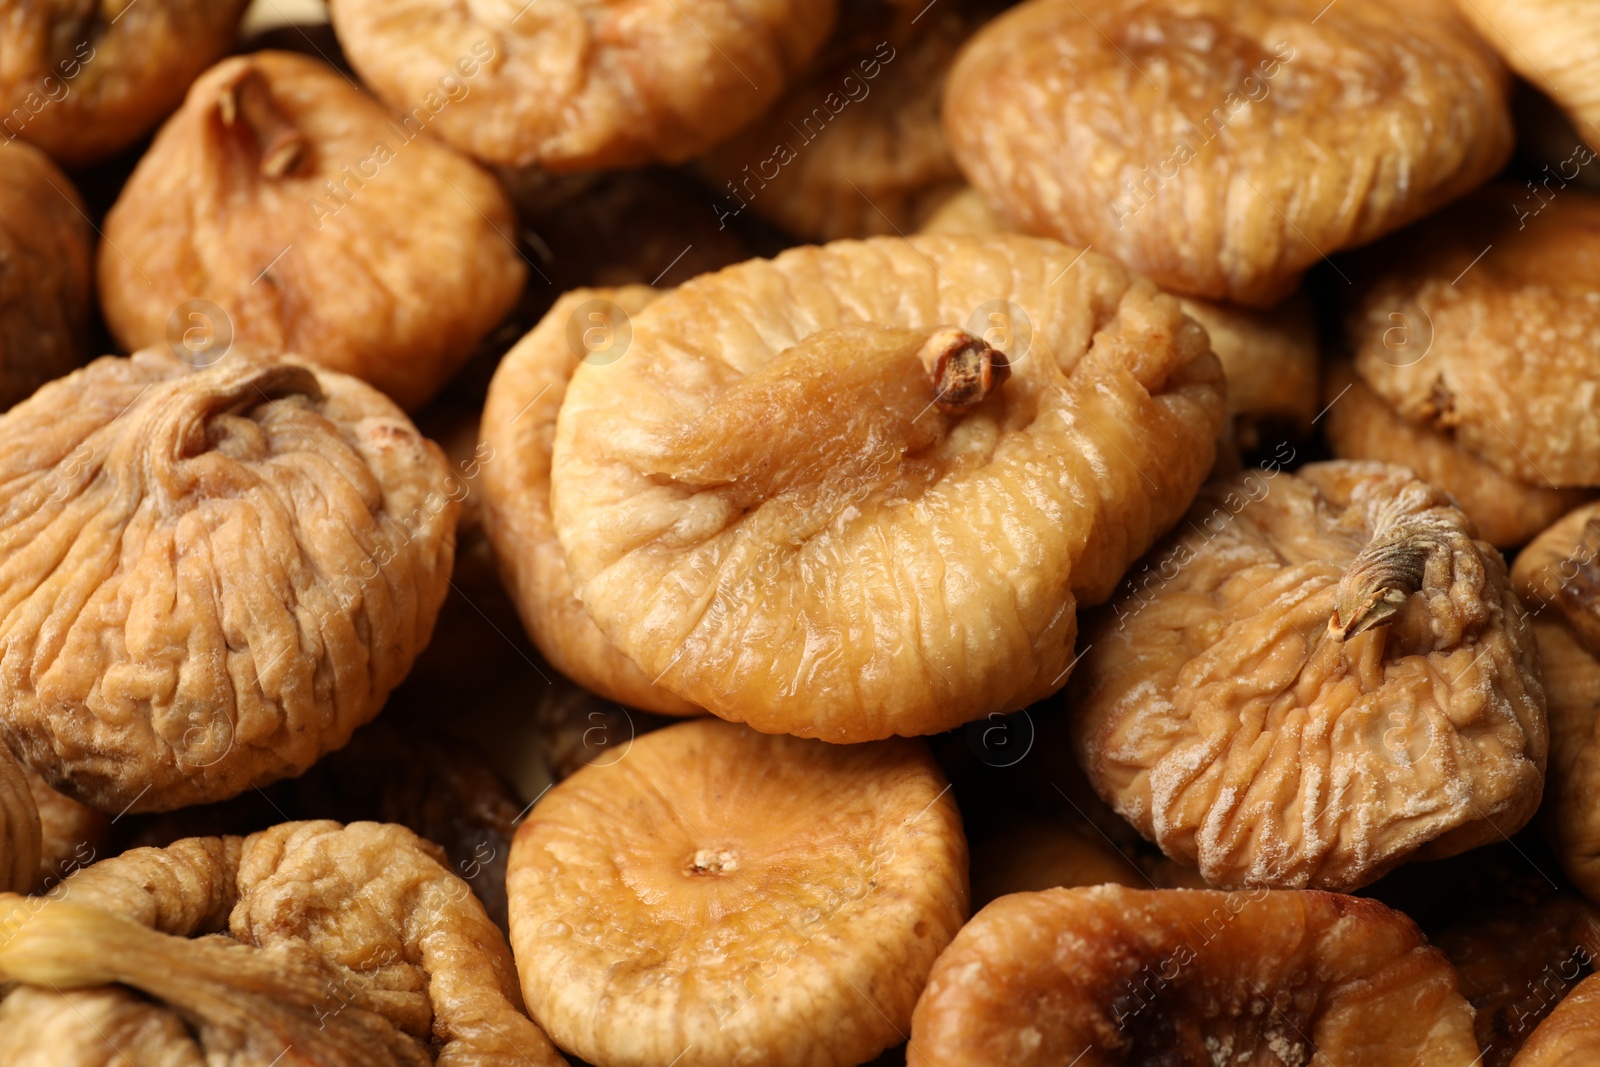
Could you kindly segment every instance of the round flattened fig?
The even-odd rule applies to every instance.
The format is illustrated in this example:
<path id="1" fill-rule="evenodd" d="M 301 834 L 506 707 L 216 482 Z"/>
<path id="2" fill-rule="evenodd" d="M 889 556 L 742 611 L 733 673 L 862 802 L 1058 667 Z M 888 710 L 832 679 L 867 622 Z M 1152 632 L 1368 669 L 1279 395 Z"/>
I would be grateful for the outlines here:
<path id="1" fill-rule="evenodd" d="M 1600 1056 L 1600 976 L 1590 976 L 1562 1000 L 1540 1025 L 1511 1062 L 1510 1067 L 1565 1067 L 1569 1065 L 1595 1062 Z"/>
<path id="2" fill-rule="evenodd" d="M 67 373 L 88 356 L 93 236 L 81 199 L 69 179 L 35 148 L 15 141 L 0 144 L 0 411 L 25 398 L 46 381 Z"/>
<path id="3" fill-rule="evenodd" d="M 1461 13 L 1500 54 L 1508 65 L 1556 101 L 1590 145 L 1600 145 L 1600 10 L 1587 0 L 1457 0 Z"/>
<path id="4" fill-rule="evenodd" d="M 1316 414 L 1319 362 L 1314 310 L 1308 298 L 1299 293 L 1274 308 L 1261 310 L 1179 296 L 1183 311 L 1207 330 L 1211 346 L 1222 365 L 1227 383 L 1228 430 L 1224 446 L 1235 453 L 1261 447 L 1276 433 L 1287 433 L 1297 438 L 1308 435 Z M 920 232 L 983 234 L 1015 232 L 1013 227 L 977 191 L 969 188 L 949 198 L 929 219 Z"/>
<path id="5" fill-rule="evenodd" d="M 31 0 L 7 5 L 0 15 L 0 126 L 8 140 L 19 137 L 38 146 L 63 165 L 79 166 L 107 159 L 138 141 L 178 105 L 194 78 L 229 51 L 249 0 Z"/>
<path id="6" fill-rule="evenodd" d="M 1600 485 L 1600 291 L 1600 196 L 1566 188 L 1545 202 L 1512 186 L 1494 185 L 1378 248 L 1366 259 L 1377 276 L 1363 291 L 1346 324 L 1359 375 L 1406 420 L 1446 432 L 1456 445 L 1523 483 L 1550 488 Z"/>
<path id="7" fill-rule="evenodd" d="M 1324 892 L 1143 890 L 1102 886 L 1011 895 L 992 903 L 971 920 L 937 962 L 913 1018 L 908 1061 L 911 1067 L 1072 1064 L 1084 1067 L 1166 1064 L 1267 1064 L 1306 1067 L 1465 1067 L 1477 1060 L 1471 1009 L 1459 994 L 1453 969 L 1404 915 L 1373 901 Z"/>
<path id="8" fill-rule="evenodd" d="M 550 511 L 551 458 L 558 418 L 573 373 L 585 362 L 609 363 L 627 357 L 632 335 L 632 319 L 660 294 L 645 285 L 611 289 L 577 289 L 562 296 L 538 325 L 502 359 L 491 384 L 482 420 L 483 468 L 483 519 L 507 586 L 512 590 L 527 631 L 550 664 L 580 685 L 609 699 L 638 708 L 678 715 L 696 713 L 696 707 L 659 686 L 603 635 L 576 596 Z"/>
<path id="9" fill-rule="evenodd" d="M 0 896 L 0 979 L 21 984 L 0 1003 L 0 1034 L 26 1031 L 30 1049 L 54 1051 L 54 1067 L 96 1067 L 107 1062 L 105 1049 L 83 1035 L 85 1015 L 63 1010 L 87 999 L 118 1031 L 138 1035 L 157 1063 L 183 1067 L 205 1063 L 333 1067 L 427 1067 L 436 1063 L 512 1067 L 557 1067 L 563 1060 L 522 1010 L 511 953 L 469 889 L 444 866 L 436 849 L 400 826 L 319 821 L 283 824 L 247 838 L 190 838 L 163 849 L 137 849 L 78 871 L 49 897 Z M 5 1039 L 0 1035 L 0 1062 L 13 1063 Z"/>
<path id="10" fill-rule="evenodd" d="M 1494 55 L 1445 2 L 1409 6 L 1403 19 L 1380 0 L 1203 0 L 1029 0 L 983 28 L 957 59 L 946 85 L 945 126 L 953 154 L 969 180 L 993 199 L 1022 230 L 1092 246 L 1177 293 L 1270 306 L 1293 290 L 1301 273 L 1328 253 L 1361 244 L 1422 216 L 1487 179 L 1505 163 L 1513 143 L 1504 72 Z"/>
<path id="11" fill-rule="evenodd" d="M 28 890 L 34 883 L 40 866 L 42 850 L 42 836 L 40 816 L 27 775 L 4 744 L 0 744 L 0 892 L 19 892 Z"/>
<path id="12" fill-rule="evenodd" d="M 1523 482 L 1459 447 L 1444 432 L 1405 420 L 1366 385 L 1347 363 L 1331 367 L 1324 393 L 1324 431 L 1331 450 L 1341 459 L 1384 462 L 1405 465 L 1427 482 L 1447 491 L 1473 522 L 1480 536 L 1502 550 L 1522 545 L 1592 494 L 1583 489 L 1557 489 Z"/>
<path id="13" fill-rule="evenodd" d="M 1547 748 L 1545 702 L 1534 641 L 1497 551 L 1470 537 L 1470 523 L 1445 495 L 1402 468 L 1342 461 L 1308 466 L 1297 474 L 1252 471 L 1207 486 L 1172 540 L 1155 551 L 1090 635 L 1073 710 L 1075 748 L 1097 791 L 1169 856 L 1194 863 L 1212 885 L 1346 890 L 1366 884 L 1405 859 L 1445 857 L 1509 835 L 1529 820 L 1539 802 Z"/>
<path id="14" fill-rule="evenodd" d="M 604 1067 L 749 1064 L 842 1067 L 862 1063 L 902 1039 L 928 970 L 968 914 L 967 853 L 958 811 L 938 768 L 921 741 L 900 739 L 848 747 L 762 733 L 707 718 L 672 726 L 637 739 L 622 760 L 589 765 L 551 790 L 520 827 L 508 873 L 513 946 L 529 1010 L 560 1047 Z"/>
<path id="15" fill-rule="evenodd" d="M 330 368 L 368 380 L 409 410 L 424 403 L 517 302 L 527 270 L 514 243 L 516 215 L 492 174 L 398 119 L 325 63 L 286 52 L 260 52 L 225 60 L 196 81 L 180 111 L 161 130 L 108 215 L 97 267 L 101 300 L 111 333 L 129 351 L 163 343 L 191 362 L 208 363 L 232 346 L 301 353 Z"/>
<path id="16" fill-rule="evenodd" d="M 433 133 L 488 163 L 566 170 L 610 168 L 687 160 L 725 139 L 767 109 L 828 38 L 836 16 L 836 0 L 569 0 L 531 5 L 521 0 L 331 0 L 334 27 L 354 68 L 395 110 L 432 122 Z"/>
<path id="17" fill-rule="evenodd" d="M 995 711 L 1008 712 L 1060 688 L 1072 663 L 1076 604 L 1105 600 L 1128 564 L 1178 516 L 1210 465 L 1223 411 L 1221 373 L 1203 338 L 1171 299 L 1104 258 L 1040 239 L 931 236 L 804 247 L 692 280 L 631 318 L 631 348 L 616 362 L 579 365 L 560 412 L 552 472 L 552 511 L 575 591 L 603 633 L 658 685 L 715 714 L 760 728 L 844 742 L 939 731 Z M 1029 321 L 1005 353 L 959 329 L 998 307 Z"/>
<path id="18" fill-rule="evenodd" d="M 387 399 L 359 381 L 289 358 L 232 354 L 206 369 L 192 368 L 162 349 L 106 358 L 47 386 L 0 418 L 0 728 L 20 756 L 55 788 L 105 811 L 163 810 L 225 797 L 303 771 L 374 715 L 427 641 L 448 584 L 458 506 L 447 494 L 444 458 Z"/>

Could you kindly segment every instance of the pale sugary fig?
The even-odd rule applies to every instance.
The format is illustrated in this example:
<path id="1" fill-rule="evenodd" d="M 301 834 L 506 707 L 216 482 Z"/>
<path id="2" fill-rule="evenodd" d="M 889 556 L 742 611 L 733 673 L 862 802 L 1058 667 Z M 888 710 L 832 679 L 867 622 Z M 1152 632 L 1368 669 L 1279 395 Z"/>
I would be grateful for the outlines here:
<path id="1" fill-rule="evenodd" d="M 588 360 L 576 369 L 560 412 L 552 468 L 552 513 L 577 596 L 603 633 L 656 684 L 715 714 L 759 728 L 843 742 L 940 731 L 995 711 L 1009 712 L 1060 688 L 1072 666 L 1076 605 L 1107 599 L 1127 565 L 1176 518 L 1210 466 L 1223 412 L 1221 373 L 1203 335 L 1170 299 L 1103 258 L 1049 240 L 934 236 L 805 247 L 692 280 L 631 317 L 631 346 L 614 361 Z M 962 328 L 984 331 L 992 309 L 1028 323 L 997 348 Z"/>
<path id="2" fill-rule="evenodd" d="M 1324 393 L 1325 413 L 1321 422 L 1331 449 L 1339 458 L 1393 463 L 1408 467 L 1429 483 L 1447 491 L 1475 525 L 1479 536 L 1505 550 L 1524 544 L 1592 494 L 1585 489 L 1559 489 L 1521 481 L 1458 446 L 1446 432 L 1406 420 L 1368 387 L 1346 362 L 1331 367 Z"/>
<path id="3" fill-rule="evenodd" d="M 1446 0 L 1421 0 L 1401 13 L 1381 0 L 1174 0 L 1028 0 L 980 30 L 955 62 L 945 92 L 945 127 L 956 160 L 971 183 L 992 198 L 1021 230 L 1094 247 L 1177 293 L 1254 305 L 1272 305 L 1292 291 L 1304 270 L 1333 252 L 1374 240 L 1474 188 L 1501 168 L 1513 145 L 1504 69 Z"/>
<path id="4" fill-rule="evenodd" d="M 1072 707 L 1077 754 L 1100 794 L 1171 857 L 1194 863 L 1212 885 L 1347 890 L 1367 884 L 1405 859 L 1445 857 L 1499 839 L 1525 824 L 1539 804 L 1547 748 L 1545 702 L 1534 641 L 1498 553 L 1470 536 L 1471 524 L 1446 495 L 1398 467 L 1337 461 L 1303 467 L 1298 474 L 1256 470 L 1208 486 L 1172 539 L 1153 553 L 1091 633 Z"/>
<path id="5" fill-rule="evenodd" d="M 0 411 L 25 398 L 46 381 L 66 373 L 83 362 L 89 354 L 93 235 L 81 198 L 71 182 L 43 154 L 26 143 L 0 143 Z"/>
<path id="6" fill-rule="evenodd" d="M 632 318 L 660 294 L 645 285 L 611 289 L 577 289 L 562 296 L 539 324 L 502 359 L 490 388 L 482 422 L 484 522 L 507 586 L 511 589 L 528 632 L 550 664 L 583 687 L 624 705 L 672 714 L 692 714 L 695 706 L 660 687 L 601 633 L 575 594 L 550 511 L 551 458 L 558 417 L 572 374 L 586 361 L 610 362 L 625 357 L 632 338 Z"/>
<path id="7" fill-rule="evenodd" d="M 908 1059 L 909 1067 L 1026 1067 L 1073 1064 L 1083 1067 L 1144 1067 L 1155 1064 L 1241 1064 L 1308 1067 L 1468 1067 L 1480 1055 L 1472 1031 L 1472 1010 L 1459 994 L 1452 967 L 1405 916 L 1373 901 L 1323 892 L 1146 891 L 1104 886 L 1004 896 L 976 915 L 940 957 L 913 1017 Z"/>
<path id="8" fill-rule="evenodd" d="M 1460 11 L 1513 69 L 1555 100 L 1591 146 L 1600 146 L 1600 9 L 1586 0 L 1457 0 Z"/>
<path id="9" fill-rule="evenodd" d="M 444 459 L 392 403 L 367 385 L 292 358 L 231 354 L 200 370 L 157 348 L 127 359 L 108 356 L 44 388 L 0 418 L 0 644 L 4 647 L 0 729 L 21 757 L 58 790 L 108 812 L 168 809 L 228 796 L 303 771 L 376 713 L 429 637 L 450 573 L 457 504 L 448 494 Z"/>
<path id="10" fill-rule="evenodd" d="M 129 351 L 163 343 L 196 362 L 211 361 L 231 346 L 293 352 L 374 384 L 407 410 L 420 406 L 454 373 L 517 301 L 528 268 L 517 250 L 515 213 L 493 175 L 387 111 L 345 77 L 320 61 L 284 52 L 262 52 L 225 60 L 196 81 L 180 111 L 163 127 L 108 215 L 97 267 L 101 300 L 112 335 Z"/>
<path id="11" fill-rule="evenodd" d="M 486 1067 L 558 1067 L 563 1061 L 522 1009 L 510 952 L 466 886 L 443 866 L 435 849 L 399 826 L 321 821 L 284 824 L 250 837 L 190 838 L 165 849 L 138 849 L 78 871 L 49 897 L 0 896 L 0 978 L 15 985 L 0 1003 L 0 1063 L 92 1067 L 113 1063 L 104 1047 L 116 1033 L 150 1056 L 145 1062 L 188 1067 L 208 1063 L 334 1067 L 423 1067 L 469 1063 Z"/>
<path id="12" fill-rule="evenodd" d="M 1600 486 L 1600 308 L 1600 197 L 1571 188 L 1531 197 L 1514 185 L 1495 185 L 1377 248 L 1364 262 L 1375 273 L 1346 321 L 1358 375 L 1406 420 L 1446 432 L 1457 446 L 1523 483 L 1542 488 Z"/>
<path id="13" fill-rule="evenodd" d="M 675 725 L 639 738 L 621 760 L 592 763 L 551 790 L 523 823 L 514 845 L 508 880 L 512 910 L 512 942 L 529 1010 L 561 1048 L 604 1067 L 765 1065 L 769 1067 L 851 1067 L 902 1041 L 929 968 L 968 914 L 967 850 L 950 789 L 922 742 L 902 739 L 852 746 L 761 734 L 738 725 L 709 719 Z"/>
<path id="14" fill-rule="evenodd" d="M 1539 1026 L 1511 1063 L 1510 1067 L 1563 1067 L 1567 1065 L 1593 1062 L 1600 1057 L 1600 976 L 1591 975 L 1563 1000 Z"/>
<path id="15" fill-rule="evenodd" d="M 19 0 L 0 11 L 0 129 L 6 140 L 20 138 L 38 146 L 63 165 L 80 166 L 104 160 L 135 144 L 175 108 L 196 76 L 229 51 L 249 0 Z"/>
<path id="16" fill-rule="evenodd" d="M 354 68 L 396 112 L 429 124 L 431 132 L 485 162 L 519 166 L 536 163 L 553 170 L 584 170 L 687 160 L 730 136 L 769 106 L 826 40 L 836 16 L 836 0 L 566 0 L 530 4 L 525 0 L 331 0 L 333 27 Z"/>

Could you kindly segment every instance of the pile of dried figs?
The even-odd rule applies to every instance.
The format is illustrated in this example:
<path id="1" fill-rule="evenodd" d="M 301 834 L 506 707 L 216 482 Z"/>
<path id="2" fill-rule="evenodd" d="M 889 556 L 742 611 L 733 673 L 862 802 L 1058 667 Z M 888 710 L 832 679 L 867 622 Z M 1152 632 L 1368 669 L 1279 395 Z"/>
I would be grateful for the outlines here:
<path id="1" fill-rule="evenodd" d="M 1593 0 L 577 0 L 573 0 L 0 0 L 0 1067 L 1540 1067 L 1600 1063 L 1600 8 Z"/>

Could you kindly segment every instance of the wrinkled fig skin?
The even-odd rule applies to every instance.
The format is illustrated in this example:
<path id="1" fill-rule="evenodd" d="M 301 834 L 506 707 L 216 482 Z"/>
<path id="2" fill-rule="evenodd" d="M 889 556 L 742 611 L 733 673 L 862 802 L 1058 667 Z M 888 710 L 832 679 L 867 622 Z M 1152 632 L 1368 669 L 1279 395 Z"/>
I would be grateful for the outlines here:
<path id="1" fill-rule="evenodd" d="M 1511 1063 L 1510 1067 L 1558 1067 L 1595 1062 L 1600 1058 L 1600 976 L 1591 976 L 1563 999 L 1539 1026 Z"/>
<path id="2" fill-rule="evenodd" d="M 25 398 L 46 381 L 66 373 L 83 362 L 89 354 L 88 328 L 91 317 L 91 270 L 94 238 L 79 195 L 71 183 L 42 153 L 22 142 L 0 143 L 0 411 Z"/>
<path id="3" fill-rule="evenodd" d="M 1095 247 L 1174 293 L 1268 307 L 1291 292 L 1305 269 L 1334 251 L 1363 244 L 1428 213 L 1484 181 L 1501 168 L 1513 148 L 1504 69 L 1445 0 L 1409 5 L 1403 18 L 1384 0 L 1207 0 L 1028 0 L 981 29 L 958 57 L 947 81 L 944 118 L 952 152 L 970 182 L 994 200 L 1023 231 Z"/>
<path id="4" fill-rule="evenodd" d="M 468 889 L 440 863 L 435 849 L 400 826 L 322 822 L 287 823 L 248 838 L 192 838 L 163 849 L 137 849 L 77 872 L 49 898 L 0 896 L 0 979 L 23 983 L 0 1003 L 0 1064 L 96 1067 L 108 1063 L 105 1048 L 82 1032 L 87 1018 L 106 1020 L 105 1038 L 125 1033 L 158 1064 L 290 1064 L 321 1067 L 428 1067 L 433 1064 L 554 1067 L 563 1061 L 523 1012 L 509 949 Z"/>
<path id="5" fill-rule="evenodd" d="M 1471 1009 L 1459 994 L 1451 967 L 1404 915 L 1374 901 L 1322 892 L 1141 890 L 1104 886 L 1004 896 L 978 913 L 939 958 L 912 1020 L 908 1067 L 1055 1067 L 1145 1067 L 1156 1064 L 1265 1064 L 1310 1067 L 1466 1067 L 1478 1059 Z"/>
<path id="6" fill-rule="evenodd" d="M 555 171 L 589 170 L 685 161 L 717 144 L 765 111 L 823 44 L 834 25 L 837 0 L 561 0 L 529 8 L 525 0 L 333 0 L 329 7 L 335 29 L 353 66 L 380 97 L 399 113 L 431 113 L 435 134 L 485 163 L 516 166 L 538 164 Z"/>
<path id="7" fill-rule="evenodd" d="M 1593 147 L 1600 147 L 1600 10 L 1587 0 L 1457 0 L 1462 13 L 1500 54 L 1506 63 L 1559 104 L 1579 132 Z"/>
<path id="8" fill-rule="evenodd" d="M 0 892 L 22 892 L 32 888 L 40 866 L 42 850 L 42 834 L 40 816 L 26 773 L 4 744 L 0 744 Z"/>
<path id="9" fill-rule="evenodd" d="M 1345 362 L 1332 367 L 1324 393 L 1325 414 L 1322 423 L 1329 444 L 1338 458 L 1403 464 L 1425 481 L 1449 492 L 1476 527 L 1480 536 L 1502 550 L 1520 546 L 1593 494 L 1585 489 L 1556 489 L 1520 481 L 1459 447 L 1445 433 L 1405 420 L 1369 388 Z"/>
<path id="10" fill-rule="evenodd" d="M 1207 487 L 1173 538 L 1155 551 L 1092 631 L 1072 703 L 1075 750 L 1099 793 L 1169 856 L 1195 864 L 1211 885 L 1349 890 L 1369 883 L 1403 860 L 1446 857 L 1511 834 L 1531 817 L 1540 800 L 1547 748 L 1545 697 L 1533 637 L 1497 552 L 1470 537 L 1471 525 L 1446 496 L 1401 468 L 1344 461 L 1309 465 L 1296 474 L 1250 471 Z"/>
<path id="11" fill-rule="evenodd" d="M 1447 433 L 1455 445 L 1518 481 L 1544 489 L 1600 486 L 1600 407 L 1592 399 L 1600 370 L 1600 302 L 1593 280 L 1600 272 L 1600 196 L 1569 188 L 1546 202 L 1510 184 L 1486 187 L 1459 205 L 1361 256 L 1354 269 L 1370 279 L 1345 322 L 1360 378 L 1407 421 Z"/>
<path id="12" fill-rule="evenodd" d="M 620 361 L 578 366 L 559 415 L 552 471 L 552 511 L 575 591 L 603 634 L 660 686 L 713 713 L 767 730 L 845 742 L 933 732 L 1034 701 L 1062 686 L 1072 663 L 1076 604 L 1104 601 L 1129 563 L 1176 518 L 1210 466 L 1224 411 L 1220 367 L 1176 303 L 1104 258 L 1044 240 L 931 236 L 800 248 L 690 281 L 633 316 L 631 349 Z M 936 380 L 919 355 L 937 330 L 960 327 L 996 300 L 1023 307 L 1033 326 L 1029 351 L 1005 354 L 1011 372 L 963 415 L 938 411 Z"/>
<path id="13" fill-rule="evenodd" d="M 108 215 L 97 267 L 101 300 L 112 335 L 127 350 L 183 341 L 196 329 L 256 351 L 297 351 L 327 367 L 365 379 L 410 411 L 425 403 L 517 302 L 528 269 L 514 242 L 517 229 L 511 204 L 493 175 L 441 143 L 400 124 L 381 105 L 321 61 L 282 52 L 261 52 L 225 60 L 196 81 L 180 111 L 162 128 Z M 185 318 L 181 307 L 195 298 L 221 307 L 224 317 L 206 309 Z"/>
<path id="14" fill-rule="evenodd" d="M 483 520 L 506 584 L 513 593 L 526 630 L 551 665 L 584 688 L 624 705 L 672 715 L 695 714 L 696 707 L 659 686 L 603 635 L 576 596 L 550 511 L 551 458 L 558 417 L 572 374 L 585 359 L 584 330 L 621 328 L 598 302 L 609 301 L 629 317 L 640 312 L 660 294 L 645 285 L 611 289 L 577 289 L 562 296 L 539 324 L 502 359 L 490 387 L 480 432 L 491 457 L 483 466 Z M 585 309 L 598 309 L 599 320 L 585 316 Z"/>
<path id="15" fill-rule="evenodd" d="M 444 458 L 387 399 L 358 381 L 288 358 L 231 355 L 199 371 L 160 349 L 125 358 L 107 357 L 50 385 L 0 418 L 0 726 L 18 754 L 56 789 L 105 811 L 155 811 L 218 799 L 303 771 L 374 715 L 426 643 L 448 584 L 458 506 L 449 495 Z"/>
<path id="16" fill-rule="evenodd" d="M 674 725 L 638 738 L 624 758 L 590 764 L 552 789 L 523 822 L 514 845 L 507 883 L 512 903 L 512 942 L 529 1010 L 560 1046 L 589 1062 L 617 1067 L 852 1067 L 903 1041 L 917 996 L 935 959 L 968 916 L 967 847 L 949 785 L 922 741 L 905 738 L 848 747 L 771 734 L 709 718 Z"/>
<path id="17" fill-rule="evenodd" d="M 248 0 L 15 0 L 0 10 L 0 134 L 34 143 L 63 166 L 81 166 L 105 160 L 137 142 L 177 106 L 194 78 L 229 51 Z"/>

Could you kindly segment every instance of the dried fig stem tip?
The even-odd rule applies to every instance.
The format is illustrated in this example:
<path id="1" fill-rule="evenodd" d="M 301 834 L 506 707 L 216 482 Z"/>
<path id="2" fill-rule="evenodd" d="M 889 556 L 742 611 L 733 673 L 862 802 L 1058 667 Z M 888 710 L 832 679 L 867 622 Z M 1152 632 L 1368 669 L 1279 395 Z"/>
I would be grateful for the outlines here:
<path id="1" fill-rule="evenodd" d="M 935 394 L 935 405 L 946 414 L 960 415 L 977 406 L 995 389 L 999 388 L 1010 375 L 1010 365 L 1005 355 L 982 340 L 959 329 L 946 327 L 935 331 L 919 350 L 919 358 L 931 376 Z"/>
<path id="2" fill-rule="evenodd" d="M 265 78 L 258 70 L 250 69 L 222 89 L 218 97 L 218 111 L 224 126 L 231 130 L 241 127 L 252 138 L 260 156 L 259 171 L 267 179 L 278 179 L 293 173 L 304 160 L 306 149 L 305 137 L 278 107 Z"/>
<path id="3" fill-rule="evenodd" d="M 1432 540 L 1403 520 L 1384 530 L 1380 529 L 1373 539 L 1356 557 L 1342 579 L 1337 590 L 1335 610 L 1329 621 L 1329 633 L 1342 641 L 1393 621 L 1410 596 L 1421 588 L 1429 555 L 1436 546 Z"/>

